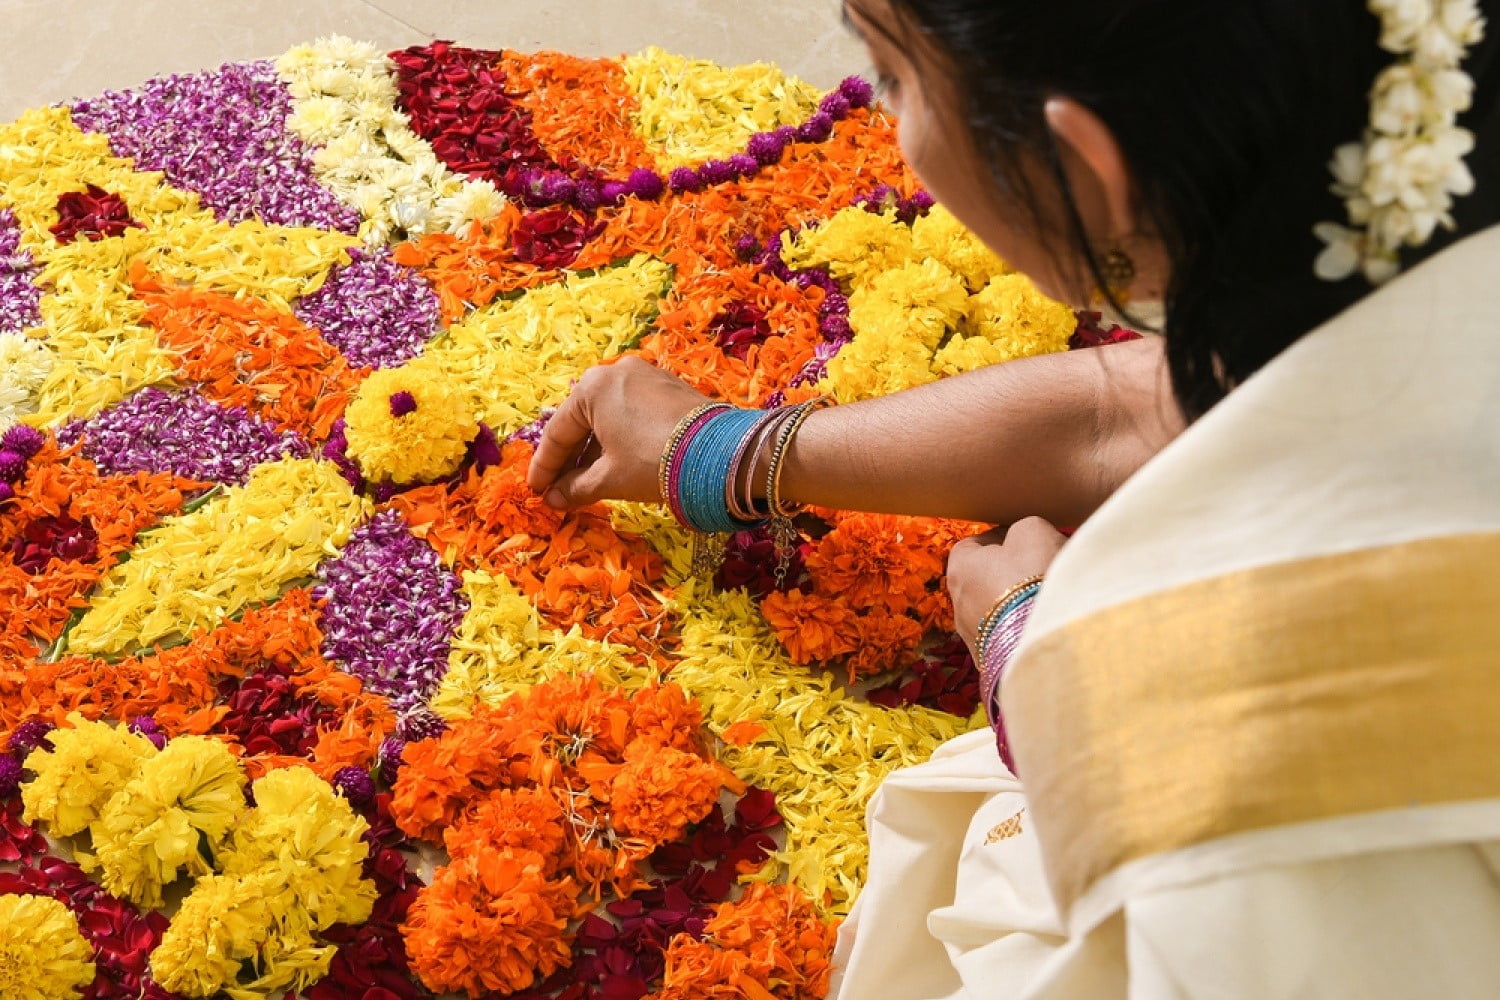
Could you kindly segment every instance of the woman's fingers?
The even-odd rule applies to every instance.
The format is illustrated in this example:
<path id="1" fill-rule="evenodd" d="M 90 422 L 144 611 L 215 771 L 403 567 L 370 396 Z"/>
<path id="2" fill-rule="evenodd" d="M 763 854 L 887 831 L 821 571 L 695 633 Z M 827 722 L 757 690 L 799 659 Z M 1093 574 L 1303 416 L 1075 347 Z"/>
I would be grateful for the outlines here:
<path id="1" fill-rule="evenodd" d="M 534 454 L 528 470 L 528 483 L 539 495 L 548 492 L 563 474 L 577 466 L 581 451 L 588 443 L 594 430 L 588 416 L 585 385 L 581 382 L 577 389 L 564 402 L 548 423 Z"/>

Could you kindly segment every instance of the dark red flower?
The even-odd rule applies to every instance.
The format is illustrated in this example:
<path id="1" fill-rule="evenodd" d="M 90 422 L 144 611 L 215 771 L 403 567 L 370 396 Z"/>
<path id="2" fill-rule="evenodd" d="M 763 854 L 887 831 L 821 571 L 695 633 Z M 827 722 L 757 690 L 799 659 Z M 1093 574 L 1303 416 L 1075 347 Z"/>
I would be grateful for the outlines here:
<path id="1" fill-rule="evenodd" d="M 765 342 L 772 334 L 765 311 L 751 303 L 739 302 L 729 305 L 714 318 L 709 325 L 708 330 L 725 354 L 742 360 L 746 358 L 751 347 Z"/>
<path id="2" fill-rule="evenodd" d="M 721 590 L 743 588 L 753 597 L 762 598 L 777 590 L 789 590 L 799 585 L 806 577 L 803 545 L 794 546 L 789 553 L 787 571 L 781 583 L 777 583 L 776 573 L 780 559 L 774 540 L 765 527 L 733 533 L 727 543 L 724 557 L 715 576 L 715 586 Z"/>
<path id="3" fill-rule="evenodd" d="M 57 207 L 59 222 L 50 229 L 60 243 L 73 243 L 81 234 L 93 240 L 122 235 L 129 228 L 145 228 L 131 218 L 128 207 L 120 197 L 90 183 L 84 192 L 67 192 L 59 197 Z"/>
<path id="4" fill-rule="evenodd" d="M 954 637 L 930 650 L 900 677 L 889 684 L 869 690 L 867 697 L 871 703 L 889 708 L 920 705 L 963 717 L 971 715 L 979 703 L 979 676 L 966 644 Z"/>
<path id="5" fill-rule="evenodd" d="M 289 678 L 287 667 L 269 664 L 261 670 L 242 679 L 229 679 L 219 685 L 219 695 L 229 710 L 220 724 L 220 731 L 235 737 L 249 754 L 309 756 L 315 747 L 320 728 L 337 726 L 339 719 L 337 710 L 320 702 L 315 698 L 298 693 Z"/>
<path id="6" fill-rule="evenodd" d="M 517 260 L 547 269 L 563 268 L 572 264 L 587 243 L 599 235 L 604 229 L 603 223 L 592 223 L 568 208 L 555 208 L 548 210 L 528 213 L 522 217 L 512 236 L 512 244 Z"/>
<path id="7" fill-rule="evenodd" d="M 1142 334 L 1111 324 L 1107 330 L 1103 325 L 1100 312 L 1078 311 L 1078 327 L 1070 339 L 1069 349 L 1083 349 L 1127 342 L 1142 339 Z"/>
<path id="8" fill-rule="evenodd" d="M 31 522 L 11 543 L 10 550 L 16 565 L 27 572 L 34 574 L 43 570 L 53 558 L 63 561 L 91 561 L 97 557 L 98 536 L 90 520 L 86 517 L 80 520 L 65 514 L 44 516 Z"/>
<path id="9" fill-rule="evenodd" d="M 45 854 L 49 849 L 49 844 L 41 832 L 22 821 L 23 804 L 17 796 L 6 801 L 0 809 L 0 864 L 26 863 Z M 0 883 L 0 895 L 8 891 Z"/>

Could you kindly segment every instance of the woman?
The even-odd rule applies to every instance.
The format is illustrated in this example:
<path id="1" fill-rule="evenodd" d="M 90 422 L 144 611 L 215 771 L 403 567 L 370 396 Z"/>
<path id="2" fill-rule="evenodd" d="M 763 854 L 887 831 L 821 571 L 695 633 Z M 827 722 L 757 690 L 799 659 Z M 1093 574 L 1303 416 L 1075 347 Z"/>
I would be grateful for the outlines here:
<path id="1" fill-rule="evenodd" d="M 1084 302 L 1093 289 L 1166 306 L 1162 340 L 1009 364 L 883 400 L 806 414 L 780 457 L 781 494 L 824 505 L 971 518 L 1009 526 L 958 546 L 948 566 L 958 623 L 1000 690 L 992 734 L 970 734 L 888 781 L 870 807 L 871 879 L 841 937 L 839 998 L 1492 997 L 1500 984 L 1500 522 L 1500 45 L 1483 39 L 1484 0 L 852 0 L 846 5 L 900 113 L 902 150 L 931 191 L 1001 255 L 1055 296 Z M 559 507 L 609 496 L 656 500 L 696 393 L 634 361 L 591 373 L 548 428 L 531 479 Z M 1051 527 L 1088 519 L 1069 542 Z M 768 471 L 757 457 L 747 488 Z"/>

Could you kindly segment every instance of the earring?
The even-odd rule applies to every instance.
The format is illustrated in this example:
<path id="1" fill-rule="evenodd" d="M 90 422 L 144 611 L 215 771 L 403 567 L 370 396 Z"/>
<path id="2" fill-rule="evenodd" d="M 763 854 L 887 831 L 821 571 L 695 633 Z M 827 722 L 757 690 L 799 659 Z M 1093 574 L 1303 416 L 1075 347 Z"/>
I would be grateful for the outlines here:
<path id="1" fill-rule="evenodd" d="M 1119 295 L 1127 291 L 1136 278 L 1137 272 L 1134 262 L 1129 255 L 1119 248 L 1113 248 L 1107 251 L 1100 262 L 1100 272 L 1106 283 L 1108 291 L 1114 295 Z"/>

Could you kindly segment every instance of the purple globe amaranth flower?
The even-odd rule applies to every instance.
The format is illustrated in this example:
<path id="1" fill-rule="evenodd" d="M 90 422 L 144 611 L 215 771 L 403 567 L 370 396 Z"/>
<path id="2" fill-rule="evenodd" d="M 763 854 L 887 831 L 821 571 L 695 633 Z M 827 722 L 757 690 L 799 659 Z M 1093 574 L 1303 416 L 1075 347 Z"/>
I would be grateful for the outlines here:
<path id="1" fill-rule="evenodd" d="M 834 118 L 825 112 L 820 111 L 812 116 L 797 129 L 797 136 L 799 141 L 810 142 L 822 142 L 827 140 L 833 133 L 835 122 Z"/>
<path id="2" fill-rule="evenodd" d="M 450 640 L 469 607 L 456 575 L 444 566 L 432 545 L 413 536 L 399 513 L 385 510 L 355 531 L 339 556 L 323 564 L 314 595 L 326 601 L 319 620 L 323 630 L 323 657 L 361 680 L 366 690 L 388 697 L 398 713 L 423 705 L 446 671 Z M 374 494 L 378 498 L 387 484 L 375 484 Z"/>
<path id="3" fill-rule="evenodd" d="M 367 804 L 375 798 L 376 792 L 375 784 L 368 770 L 355 766 L 346 766 L 335 773 L 331 782 L 332 787 L 354 805 L 359 806 Z"/>
<path id="4" fill-rule="evenodd" d="M 563 173 L 551 173 L 546 176 L 541 183 L 540 188 L 541 197 L 548 205 L 571 202 L 577 193 L 578 184 L 574 179 Z"/>
<path id="5" fill-rule="evenodd" d="M 481 473 L 492 467 L 499 465 L 503 459 L 501 447 L 495 432 L 485 423 L 481 422 L 476 436 L 470 444 L 467 458 L 475 467 Z"/>
<path id="6" fill-rule="evenodd" d="M 825 339 L 831 341 L 846 341 L 853 338 L 852 327 L 846 314 L 830 314 L 820 320 L 820 332 Z"/>
<path id="7" fill-rule="evenodd" d="M 379 368 L 395 367 L 417 356 L 440 325 L 441 305 L 430 283 L 417 272 L 396 263 L 387 248 L 351 250 L 351 263 L 333 270 L 320 289 L 296 302 L 295 313 L 306 324 L 315 328 L 355 366 Z"/>
<path id="8" fill-rule="evenodd" d="M 702 189 L 704 182 L 699 172 L 686 166 L 673 169 L 670 173 L 668 179 L 668 185 L 676 193 L 695 192 Z"/>
<path id="9" fill-rule="evenodd" d="M 16 794 L 19 789 L 23 774 L 23 769 L 21 763 L 14 754 L 7 753 L 0 756 L 0 799 L 7 799 Z"/>
<path id="10" fill-rule="evenodd" d="M 665 183 L 658 173 L 648 168 L 637 168 L 628 177 L 625 183 L 628 191 L 632 196 L 647 200 L 654 200 L 660 198 L 665 189 Z"/>
<path id="11" fill-rule="evenodd" d="M 841 81 L 838 91 L 852 108 L 862 108 L 870 106 L 874 102 L 875 88 L 871 83 L 863 78 L 853 74 Z"/>
<path id="12" fill-rule="evenodd" d="M 380 746 L 377 759 L 379 771 L 383 780 L 389 785 L 394 785 L 396 777 L 404 762 L 402 756 L 406 745 L 406 741 L 394 736 L 385 739 Z"/>
<path id="13" fill-rule="evenodd" d="M 6 450 L 0 450 L 0 480 L 9 483 L 16 482 L 23 476 L 27 463 L 27 459 L 16 451 Z"/>
<path id="14" fill-rule="evenodd" d="M 403 714 L 398 721 L 396 733 L 404 742 L 418 742 L 440 736 L 448 730 L 449 726 L 447 721 L 425 706 L 418 706 Z"/>
<path id="15" fill-rule="evenodd" d="M 29 720 L 18 725 L 9 738 L 8 749 L 23 758 L 33 750 L 41 746 L 49 751 L 55 749 L 48 737 L 56 728 L 52 723 L 41 720 Z"/>
<path id="16" fill-rule="evenodd" d="M 699 166 L 699 175 L 705 184 L 711 186 L 727 183 L 735 179 L 735 169 L 727 160 L 708 160 Z"/>
<path id="17" fill-rule="evenodd" d="M 142 736 L 148 740 L 159 750 L 164 749 L 167 743 L 167 735 L 153 718 L 149 716 L 140 716 L 131 720 L 127 726 L 130 731 Z"/>
<path id="18" fill-rule="evenodd" d="M 171 392 L 148 386 L 89 419 L 69 424 L 58 433 L 59 444 L 68 445 L 81 441 L 84 455 L 109 474 L 126 475 L 138 472 L 168 472 L 198 481 L 237 484 L 245 482 L 255 466 L 287 456 L 304 457 L 310 448 L 294 431 L 284 431 L 238 407 L 226 407 L 193 389 Z"/>
<path id="19" fill-rule="evenodd" d="M 610 205 L 617 204 L 623 200 L 627 192 L 627 187 L 625 183 L 617 181 L 607 181 L 600 188 L 602 203 Z"/>
<path id="20" fill-rule="evenodd" d="M 834 290 L 826 292 L 824 299 L 819 308 L 820 317 L 839 314 L 847 315 L 850 308 L 849 298 L 841 291 Z"/>
<path id="21" fill-rule="evenodd" d="M 819 105 L 820 111 L 828 115 L 836 121 L 846 119 L 851 111 L 851 103 L 842 93 L 834 92 L 824 96 Z"/>
<path id="22" fill-rule="evenodd" d="M 740 237 L 734 244 L 735 255 L 741 260 L 749 262 L 754 260 L 761 251 L 761 246 L 758 240 L 751 234 L 747 234 Z"/>
<path id="23" fill-rule="evenodd" d="M 760 163 L 755 157 L 747 153 L 736 153 L 729 158 L 728 163 L 738 176 L 745 178 L 751 177 L 758 173 L 760 168 Z"/>
<path id="24" fill-rule="evenodd" d="M 918 189 L 908 200 L 911 205 L 916 209 L 919 214 L 925 214 L 935 207 L 936 201 L 934 197 L 925 189 Z"/>
<path id="25" fill-rule="evenodd" d="M 22 424 L 17 424 L 6 431 L 0 438 L 0 449 L 17 453 L 27 460 L 35 456 L 45 443 L 46 435 L 36 428 Z"/>
<path id="26" fill-rule="evenodd" d="M 579 181 L 576 186 L 573 201 L 578 208 L 586 212 L 596 211 L 604 202 L 600 186 L 592 181 Z"/>
<path id="27" fill-rule="evenodd" d="M 9 482 L 0 481 L 0 502 L 4 502 L 12 499 L 17 495 L 14 489 Z"/>
<path id="28" fill-rule="evenodd" d="M 402 390 L 391 395 L 389 399 L 389 406 L 391 417 L 400 418 L 415 412 L 418 408 L 417 400 L 409 391 Z"/>
<path id="29" fill-rule="evenodd" d="M 746 144 L 746 153 L 755 158 L 758 163 L 764 166 L 770 166 L 779 162 L 783 156 L 788 140 L 778 131 L 755 133 Z"/>

